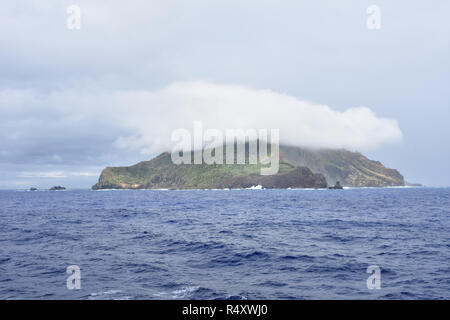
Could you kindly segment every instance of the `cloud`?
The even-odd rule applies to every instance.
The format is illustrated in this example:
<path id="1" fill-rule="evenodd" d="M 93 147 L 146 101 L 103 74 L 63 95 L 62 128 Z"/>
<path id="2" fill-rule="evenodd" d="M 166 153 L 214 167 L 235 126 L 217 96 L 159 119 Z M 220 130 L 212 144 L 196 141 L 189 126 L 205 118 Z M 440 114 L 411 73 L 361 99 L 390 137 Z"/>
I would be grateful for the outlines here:
<path id="1" fill-rule="evenodd" d="M 402 133 L 396 121 L 379 117 L 366 106 L 350 108 L 342 112 L 335 110 L 328 106 L 305 101 L 295 97 L 268 90 L 258 90 L 239 85 L 217 84 L 201 81 L 174 83 L 164 88 L 152 91 L 142 90 L 102 90 L 68 89 L 44 93 L 31 90 L 11 89 L 0 91 L 0 115 L 2 119 L 0 153 L 4 161 L 56 164 L 92 165 L 113 164 L 119 159 L 126 160 L 128 155 L 144 158 L 172 148 L 173 144 L 170 140 L 172 131 L 179 128 L 192 130 L 193 122 L 199 120 L 203 122 L 204 129 L 280 129 L 280 142 L 292 145 L 320 148 L 344 148 L 363 151 L 378 148 L 388 144 L 397 143 L 402 140 Z"/>
<path id="2" fill-rule="evenodd" d="M 211 128 L 223 130 L 232 128 L 247 129 L 280 129 L 280 142 L 292 145 L 319 148 L 345 148 L 355 150 L 364 150 L 375 149 L 387 144 L 396 143 L 402 141 L 402 133 L 396 120 L 377 117 L 368 107 L 361 106 L 341 112 L 334 110 L 329 106 L 317 104 L 269 90 L 257 90 L 237 85 L 221 85 L 198 81 L 175 83 L 162 90 L 153 92 L 117 92 L 116 100 L 129 104 L 133 101 L 129 114 L 125 117 L 127 126 L 136 129 L 137 133 L 131 136 L 121 137 L 117 140 L 119 146 L 133 148 L 140 147 L 142 152 L 147 149 L 150 153 L 168 147 L 167 141 L 171 131 L 177 128 L 192 128 L 193 121 L 201 120 L 205 128 Z"/>
<path id="3" fill-rule="evenodd" d="M 64 172 L 60 171 L 55 171 L 53 172 L 23 172 L 20 174 L 19 175 L 20 178 L 67 178 L 67 176 Z"/>
<path id="4" fill-rule="evenodd" d="M 38 172 L 40 171 L 37 172 L 22 172 L 18 174 L 19 179 L 20 178 L 44 178 L 59 179 L 71 177 L 93 177 L 98 175 L 98 173 L 96 172 L 86 172 L 54 171 Z"/>
<path id="5" fill-rule="evenodd" d="M 230 122 L 256 127 L 280 127 L 282 137 L 287 143 L 350 148 L 362 151 L 379 148 L 401 140 L 401 132 L 396 122 L 382 117 L 387 115 L 399 120 L 407 141 L 394 150 L 387 148 L 368 155 L 400 170 L 411 179 L 424 182 L 432 178 L 445 186 L 449 152 L 444 150 L 434 164 L 423 169 L 424 160 L 417 157 L 417 147 L 434 150 L 447 142 L 450 129 L 446 122 L 449 117 L 449 80 L 448 1 L 425 2 L 412 6 L 404 0 L 384 4 L 390 18 L 385 28 L 396 32 L 370 32 L 365 25 L 367 4 L 350 1 L 288 1 L 280 5 L 277 1 L 132 0 L 132 4 L 117 0 L 103 2 L 84 0 L 71 1 L 21 0 L 3 2 L 0 12 L 0 160 L 0 187 L 24 171 L 89 171 L 109 165 L 127 165 L 146 158 L 164 148 L 172 126 L 191 128 L 193 120 L 211 119 L 206 127 L 225 126 Z M 207 101 L 212 110 L 226 102 L 217 103 L 213 97 L 227 97 L 230 113 L 235 113 L 234 120 L 216 111 L 190 112 L 187 101 L 179 101 L 180 109 L 174 107 L 171 99 Z M 80 5 L 82 18 L 80 30 L 67 30 L 67 6 Z M 190 83 L 172 83 L 202 78 L 217 83 L 235 83 L 276 90 L 258 90 L 237 86 Z M 205 90 L 205 96 L 181 90 L 195 87 Z M 276 105 L 277 112 L 265 110 L 269 105 Z M 329 110 L 316 104 L 329 103 Z M 134 104 L 140 104 L 147 111 L 137 109 Z M 315 111 L 308 113 L 309 105 L 313 105 Z M 369 108 L 354 108 L 365 103 Z M 313 104 L 300 99 L 312 99 Z M 279 92 L 290 92 L 291 97 Z"/>

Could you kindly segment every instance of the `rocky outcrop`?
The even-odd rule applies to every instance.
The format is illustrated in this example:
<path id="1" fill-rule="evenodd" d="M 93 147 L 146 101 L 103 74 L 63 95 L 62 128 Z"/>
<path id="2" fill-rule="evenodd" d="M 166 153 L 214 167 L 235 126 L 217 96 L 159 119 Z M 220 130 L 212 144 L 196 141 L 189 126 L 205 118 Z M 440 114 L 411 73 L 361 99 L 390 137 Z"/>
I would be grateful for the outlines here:
<path id="1" fill-rule="evenodd" d="M 66 190 L 66 188 L 61 186 L 54 186 L 49 189 L 52 191 L 59 191 Z"/>
<path id="2" fill-rule="evenodd" d="M 342 190 L 343 188 L 344 187 L 340 184 L 340 180 L 339 182 L 338 180 L 334 186 L 330 186 L 329 189 Z"/>
<path id="3" fill-rule="evenodd" d="M 315 174 L 309 169 L 305 167 L 300 167 L 283 174 L 270 175 L 266 176 L 258 175 L 255 174 L 246 176 L 241 176 L 230 179 L 222 184 L 221 183 L 220 188 L 248 188 L 254 186 L 261 186 L 264 188 L 277 188 L 281 189 L 286 188 L 327 188 L 327 183 L 325 177 L 321 174 Z"/>

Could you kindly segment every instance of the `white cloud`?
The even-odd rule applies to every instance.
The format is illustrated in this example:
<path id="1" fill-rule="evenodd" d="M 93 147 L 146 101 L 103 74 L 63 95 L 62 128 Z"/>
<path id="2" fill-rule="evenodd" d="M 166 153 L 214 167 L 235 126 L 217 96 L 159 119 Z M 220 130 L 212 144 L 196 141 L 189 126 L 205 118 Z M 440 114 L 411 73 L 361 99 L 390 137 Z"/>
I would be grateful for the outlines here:
<path id="1" fill-rule="evenodd" d="M 19 179 L 20 178 L 50 178 L 59 179 L 71 177 L 94 177 L 98 176 L 98 172 L 83 172 L 61 171 L 36 171 L 30 172 L 26 171 L 28 172 L 22 172 L 18 174 Z"/>
<path id="2" fill-rule="evenodd" d="M 60 171 L 52 171 L 50 172 L 23 172 L 19 174 L 19 177 L 22 178 L 67 178 L 67 176 L 64 172 Z"/>
<path id="3" fill-rule="evenodd" d="M 70 172 L 69 176 L 84 177 L 94 177 L 98 176 L 98 172 Z"/>
<path id="4" fill-rule="evenodd" d="M 9 90 L 0 92 L 0 115 L 7 125 L 1 128 L 4 145 L 14 146 L 15 150 L 8 149 L 1 152 L 20 152 L 22 147 L 23 154 L 31 150 L 47 154 L 50 161 L 76 157 L 92 160 L 97 149 L 99 158 L 112 146 L 142 154 L 154 154 L 171 149 L 172 145 L 170 141 L 172 131 L 178 128 L 192 130 L 193 120 L 203 120 L 204 129 L 213 128 L 222 130 L 235 128 L 250 129 L 280 129 L 280 142 L 292 145 L 322 148 L 344 148 L 363 151 L 402 141 L 402 132 L 395 120 L 377 117 L 368 107 L 350 108 L 343 112 L 337 111 L 328 106 L 313 103 L 269 90 L 258 90 L 238 85 L 222 85 L 199 81 L 175 83 L 165 88 L 154 91 L 138 90 L 96 91 L 73 89 L 57 91 L 48 94 L 34 93 L 29 90 Z M 125 151 L 115 150 L 119 154 Z"/>
<path id="5" fill-rule="evenodd" d="M 175 117 L 181 117 L 177 126 L 191 128 L 194 112 L 184 119 L 185 112 L 170 105 L 167 96 L 177 88 L 153 91 L 179 80 L 206 79 L 221 83 L 239 83 L 282 91 L 320 103 L 327 102 L 332 109 L 312 112 L 310 122 L 299 106 L 302 102 L 294 98 L 291 107 L 277 105 L 280 113 L 295 109 L 289 116 L 275 114 L 270 120 L 256 106 L 252 126 L 281 127 L 281 138 L 296 143 L 353 148 L 363 151 L 401 140 L 401 133 L 396 122 L 379 118 L 388 115 L 400 121 L 407 140 L 397 150 L 387 149 L 370 155 L 401 171 L 412 179 L 425 182 L 432 175 L 439 184 L 447 185 L 449 151 L 445 150 L 424 171 L 423 160 L 417 157 L 417 146 L 432 151 L 447 143 L 449 135 L 449 71 L 448 15 L 450 2 L 443 0 L 410 5 L 408 0 L 389 2 L 387 9 L 390 13 L 389 28 L 395 32 L 368 33 L 365 27 L 367 5 L 350 1 L 288 1 L 281 4 L 276 1 L 134 0 L 130 1 L 50 0 L 2 1 L 0 13 L 0 165 L 1 185 L 12 172 L 36 171 L 49 167 L 42 171 L 59 171 L 65 166 L 76 166 L 73 171 L 85 171 L 88 166 L 128 165 L 162 149 Z M 82 27 L 76 31 L 66 29 L 67 5 L 78 4 L 82 11 Z M 237 91 L 250 93 L 235 96 L 239 106 L 263 93 L 240 87 L 220 86 L 225 97 Z M 134 103 L 161 102 L 162 110 L 144 112 L 135 108 Z M 366 103 L 377 115 L 364 108 L 346 112 L 334 112 L 337 106 L 354 107 Z M 215 119 L 210 110 L 196 119 Z M 275 101 L 288 99 L 272 92 Z M 114 150 L 118 146 L 128 148 L 126 152 Z M 131 112 L 144 119 L 131 119 Z M 314 128 L 299 125 L 316 123 Z M 251 113 L 245 106 L 242 114 Z M 229 123 L 227 116 L 219 121 Z M 242 121 L 236 116 L 236 124 Z"/>

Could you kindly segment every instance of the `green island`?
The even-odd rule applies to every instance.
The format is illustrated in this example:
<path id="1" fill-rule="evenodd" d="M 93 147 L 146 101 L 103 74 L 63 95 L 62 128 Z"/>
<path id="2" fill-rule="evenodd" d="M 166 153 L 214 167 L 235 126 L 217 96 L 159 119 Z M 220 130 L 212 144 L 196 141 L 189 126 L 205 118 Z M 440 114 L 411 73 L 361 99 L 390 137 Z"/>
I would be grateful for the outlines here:
<path id="1" fill-rule="evenodd" d="M 266 176 L 261 176 L 260 171 L 263 164 L 259 163 L 253 164 L 224 164 L 181 164 L 177 165 L 173 163 L 169 152 L 165 152 L 148 161 L 143 161 L 131 166 L 117 167 L 107 167 L 102 171 L 98 181 L 91 189 L 188 189 L 245 188 L 256 186 L 260 186 L 264 188 L 326 188 L 339 182 L 345 187 L 372 187 L 405 186 L 405 181 L 403 177 L 397 170 L 385 167 L 381 162 L 371 160 L 360 153 L 345 150 L 323 149 L 312 149 L 281 145 L 279 145 L 279 170 L 277 174 Z M 245 152 L 248 156 L 248 144 Z M 224 146 L 224 159 L 226 155 Z"/>

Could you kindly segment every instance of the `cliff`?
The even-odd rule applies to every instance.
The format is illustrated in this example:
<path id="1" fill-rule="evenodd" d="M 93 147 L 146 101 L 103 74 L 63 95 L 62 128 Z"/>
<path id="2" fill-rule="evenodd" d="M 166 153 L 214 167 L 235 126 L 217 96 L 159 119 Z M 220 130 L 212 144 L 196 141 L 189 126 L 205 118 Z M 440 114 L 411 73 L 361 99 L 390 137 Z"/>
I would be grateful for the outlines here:
<path id="1" fill-rule="evenodd" d="M 333 185 L 339 180 L 343 186 L 360 187 L 372 187 L 401 186 L 405 185 L 403 177 L 397 170 L 387 168 L 377 161 L 370 160 L 361 154 L 344 150 L 315 150 L 286 146 L 280 146 L 280 168 L 278 174 L 269 176 L 260 176 L 261 164 L 247 164 L 243 165 L 233 164 L 216 164 L 212 165 L 202 164 L 185 164 L 177 165 L 173 164 L 169 153 L 163 153 L 149 161 L 144 161 L 132 166 L 124 167 L 108 167 L 103 170 L 97 183 L 91 188 L 96 189 L 182 189 L 243 188 L 260 185 L 266 188 L 325 188 L 329 185 Z"/>
<path id="2" fill-rule="evenodd" d="M 396 170 L 385 167 L 381 162 L 371 160 L 359 153 L 345 150 L 339 150 L 323 149 L 315 150 L 285 146 L 280 148 L 280 156 L 288 162 L 295 166 L 306 166 L 314 172 L 322 173 L 325 177 L 329 185 L 333 185 L 339 180 L 343 186 L 354 187 L 376 187 L 399 186 L 404 186 L 405 182 L 403 176 Z"/>

